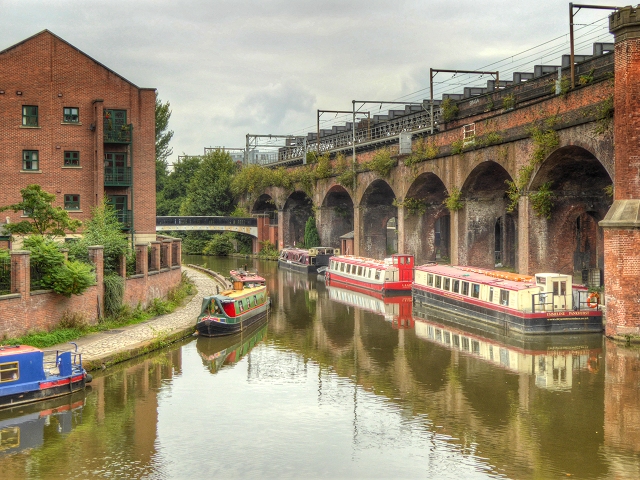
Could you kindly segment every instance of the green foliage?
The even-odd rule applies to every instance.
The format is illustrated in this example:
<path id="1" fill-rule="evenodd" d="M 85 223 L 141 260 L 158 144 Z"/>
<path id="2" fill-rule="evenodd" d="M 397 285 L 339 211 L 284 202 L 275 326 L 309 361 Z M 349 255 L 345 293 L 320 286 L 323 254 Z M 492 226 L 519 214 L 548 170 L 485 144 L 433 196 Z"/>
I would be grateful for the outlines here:
<path id="1" fill-rule="evenodd" d="M 614 187 L 612 183 L 611 185 L 606 186 L 603 190 L 606 195 L 611 198 L 613 197 L 614 193 Z"/>
<path id="2" fill-rule="evenodd" d="M 555 196 L 551 189 L 552 182 L 546 182 L 535 192 L 530 194 L 529 196 L 532 208 L 536 213 L 536 215 L 551 219 L 551 211 L 554 205 L 553 200 Z"/>
<path id="3" fill-rule="evenodd" d="M 221 234 L 214 234 L 212 239 L 207 243 L 203 250 L 204 255 L 222 256 L 226 256 L 233 252 L 234 248 L 232 241 L 232 234 L 228 233 Z"/>
<path id="4" fill-rule="evenodd" d="M 169 102 L 163 103 L 160 100 L 156 91 L 155 108 L 155 151 L 156 173 L 156 193 L 163 192 L 168 175 L 168 164 L 167 159 L 173 152 L 169 145 L 174 132 L 168 129 L 168 125 L 171 114 L 170 106 Z"/>
<path id="5" fill-rule="evenodd" d="M 476 138 L 475 143 L 476 147 L 485 147 L 500 143 L 503 139 L 499 133 L 491 131 L 480 137 Z"/>
<path id="6" fill-rule="evenodd" d="M 182 249 L 184 253 L 189 254 L 203 254 L 205 248 L 212 237 L 211 233 L 200 231 L 189 231 L 186 235 L 182 244 Z"/>
<path id="7" fill-rule="evenodd" d="M 451 153 L 452 155 L 456 155 L 462 153 L 464 149 L 464 139 L 460 139 L 453 142 L 452 141 L 451 148 Z"/>
<path id="8" fill-rule="evenodd" d="M 45 289 L 51 289 L 56 293 L 69 297 L 74 294 L 80 296 L 87 288 L 95 283 L 95 276 L 92 266 L 78 261 L 66 261 L 60 246 L 54 240 L 37 235 L 33 235 L 25 239 L 23 247 L 31 252 L 31 263 L 42 273 L 41 286 Z"/>
<path id="9" fill-rule="evenodd" d="M 187 192 L 187 188 L 191 179 L 193 178 L 201 163 L 201 157 L 197 156 L 185 156 L 173 164 L 173 169 L 164 180 L 163 188 L 156 194 L 156 203 L 157 215 L 161 216 L 174 215 L 179 215 L 182 202 L 186 199 Z"/>
<path id="10" fill-rule="evenodd" d="M 233 211 L 234 212 L 231 212 L 230 216 L 235 217 L 247 217 L 251 216 L 247 209 L 239 205 L 236 205 Z"/>
<path id="11" fill-rule="evenodd" d="M 513 94 L 509 94 L 504 97 L 503 98 L 503 109 L 508 110 L 514 109 L 515 108 L 516 100 L 514 95 Z"/>
<path id="12" fill-rule="evenodd" d="M 0 208 L 0 212 L 10 210 L 17 212 L 23 212 L 31 220 L 25 220 L 15 223 L 9 223 L 4 225 L 5 230 L 12 234 L 28 235 L 33 234 L 55 237 L 64 236 L 67 231 L 74 232 L 83 224 L 78 220 L 71 219 L 68 212 L 61 207 L 54 207 L 52 204 L 55 199 L 55 195 L 45 192 L 38 184 L 31 184 L 20 191 L 22 198 L 21 202 Z"/>
<path id="13" fill-rule="evenodd" d="M 265 241 L 260 242 L 261 246 L 261 249 L 257 256 L 262 259 L 271 259 L 276 260 L 278 257 L 278 251 L 274 244 L 267 240 L 263 240 Z"/>
<path id="14" fill-rule="evenodd" d="M 460 210 L 464 207 L 464 201 L 462 198 L 462 193 L 457 187 L 453 187 L 449 196 L 443 202 L 448 210 L 452 212 Z"/>
<path id="15" fill-rule="evenodd" d="M 338 154 L 336 158 L 335 165 L 335 170 L 337 177 L 336 179 L 338 183 L 346 188 L 351 189 L 355 189 L 356 186 L 357 176 L 356 170 L 357 166 L 348 161 L 343 154 Z"/>
<path id="16" fill-rule="evenodd" d="M 371 161 L 365 163 L 364 167 L 370 170 L 376 172 L 380 176 L 384 178 L 388 177 L 392 169 L 396 164 L 395 160 L 391 158 L 391 152 L 388 148 L 384 148 L 375 152 Z"/>
<path id="17" fill-rule="evenodd" d="M 608 132 L 611 128 L 614 111 L 614 98 L 612 94 L 603 102 L 597 107 L 596 112 L 596 122 L 595 133 L 602 135 Z"/>
<path id="18" fill-rule="evenodd" d="M 201 157 L 200 164 L 188 184 L 186 197 L 180 207 L 180 215 L 227 215 L 234 209 L 233 198 L 230 189 L 231 182 L 235 171 L 235 165 L 229 153 L 221 150 L 216 150 Z"/>
<path id="19" fill-rule="evenodd" d="M 308 151 L 306 154 L 306 163 L 312 165 L 310 164 L 314 164 L 318 162 L 318 153 L 314 151 Z"/>
<path id="20" fill-rule="evenodd" d="M 305 248 L 310 248 L 320 246 L 320 238 L 317 230 L 315 217 L 311 216 L 308 219 L 305 225 L 304 240 Z"/>
<path id="21" fill-rule="evenodd" d="M 330 177 L 333 173 L 328 152 L 319 157 L 315 172 L 317 179 L 322 179 Z"/>
<path id="22" fill-rule="evenodd" d="M 591 68 L 589 72 L 587 74 L 581 75 L 580 76 L 578 80 L 579 85 L 584 86 L 590 83 L 594 80 L 594 68 Z"/>
<path id="23" fill-rule="evenodd" d="M 415 141 L 412 148 L 412 154 L 404 160 L 404 165 L 411 167 L 425 160 L 430 160 L 435 158 L 439 152 L 439 148 L 435 144 L 434 139 L 427 139 L 423 137 Z"/>
<path id="24" fill-rule="evenodd" d="M 454 119 L 459 113 L 459 109 L 456 103 L 449 98 L 447 98 L 442 101 L 440 108 L 443 122 L 448 122 Z"/>
<path id="25" fill-rule="evenodd" d="M 302 166 L 304 167 L 299 167 L 288 172 L 290 178 L 293 185 L 297 186 L 310 197 L 312 197 L 316 183 L 316 178 L 314 168 L 311 166 Z"/>
<path id="26" fill-rule="evenodd" d="M 559 95 L 563 98 L 565 98 L 571 88 L 571 81 L 569 77 L 567 76 L 562 76 L 561 80 L 560 81 L 560 90 Z M 553 87 L 553 91 L 555 94 L 556 88 L 555 83 L 554 81 Z"/>
<path id="27" fill-rule="evenodd" d="M 398 206 L 404 207 L 405 211 L 405 216 L 409 216 L 416 215 L 420 216 L 424 214 L 427 210 L 427 206 L 424 200 L 419 199 L 411 197 L 407 197 L 401 202 L 393 201 L 393 205 Z"/>
<path id="28" fill-rule="evenodd" d="M 69 257 L 84 261 L 88 256 L 88 246 L 101 245 L 104 247 L 103 253 L 104 257 L 104 268 L 105 272 L 116 272 L 118 269 L 120 256 L 127 254 L 129 247 L 127 236 L 122 231 L 122 225 L 118 220 L 115 209 L 105 199 L 100 204 L 92 210 L 92 216 L 90 220 L 86 222 L 84 234 L 82 238 L 69 245 Z"/>

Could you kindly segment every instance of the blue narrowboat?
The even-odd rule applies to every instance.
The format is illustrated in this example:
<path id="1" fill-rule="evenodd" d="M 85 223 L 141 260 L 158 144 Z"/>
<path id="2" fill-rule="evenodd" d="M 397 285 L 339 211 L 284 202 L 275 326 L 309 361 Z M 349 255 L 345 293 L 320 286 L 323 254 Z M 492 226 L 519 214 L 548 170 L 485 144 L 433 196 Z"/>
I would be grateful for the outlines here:
<path id="1" fill-rule="evenodd" d="M 0 408 L 4 408 L 73 393 L 84 389 L 86 384 L 91 381 L 91 376 L 87 374 L 82 365 L 81 353 L 67 351 L 57 351 L 49 353 L 45 356 L 45 352 L 35 347 L 24 345 L 17 346 L 0 346 Z"/>

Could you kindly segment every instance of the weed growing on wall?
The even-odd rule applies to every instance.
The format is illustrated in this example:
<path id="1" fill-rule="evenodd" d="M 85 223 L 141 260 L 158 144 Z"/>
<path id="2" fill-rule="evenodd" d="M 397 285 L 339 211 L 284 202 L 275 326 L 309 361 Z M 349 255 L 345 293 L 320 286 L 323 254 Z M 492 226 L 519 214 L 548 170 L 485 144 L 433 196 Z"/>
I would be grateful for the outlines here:
<path id="1" fill-rule="evenodd" d="M 449 98 L 445 98 L 441 103 L 440 108 L 441 113 L 443 122 L 448 122 L 456 118 L 459 112 L 459 108 L 455 102 Z"/>
<path id="2" fill-rule="evenodd" d="M 391 153 L 388 148 L 384 148 L 375 152 L 371 161 L 364 163 L 365 168 L 375 172 L 381 177 L 388 178 L 392 168 L 396 165 L 395 160 L 391 158 Z"/>
<path id="3" fill-rule="evenodd" d="M 433 159 L 439 154 L 439 148 L 434 143 L 433 139 L 420 138 L 415 141 L 412 147 L 412 153 L 404 161 L 405 166 L 412 167 L 423 161 Z"/>
<path id="4" fill-rule="evenodd" d="M 541 185 L 537 191 L 529 194 L 530 204 L 536 215 L 550 219 L 551 217 L 551 211 L 554 205 L 553 201 L 555 196 L 551 189 L 552 182 L 547 182 Z"/>
<path id="5" fill-rule="evenodd" d="M 450 194 L 443 202 L 449 211 L 454 212 L 460 210 L 464 207 L 464 202 L 462 198 L 462 193 L 457 187 L 453 187 Z"/>

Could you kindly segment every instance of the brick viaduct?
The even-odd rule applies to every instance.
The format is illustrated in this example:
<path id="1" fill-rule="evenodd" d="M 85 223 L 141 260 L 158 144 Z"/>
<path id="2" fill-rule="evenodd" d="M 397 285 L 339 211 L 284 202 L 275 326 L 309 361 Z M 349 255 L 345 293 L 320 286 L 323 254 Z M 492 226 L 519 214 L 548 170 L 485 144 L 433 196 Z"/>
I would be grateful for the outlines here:
<path id="1" fill-rule="evenodd" d="M 576 77 L 586 76 L 584 84 L 559 94 L 555 90 L 557 75 L 548 75 L 487 94 L 459 101 L 457 118 L 439 125 L 438 132 L 426 137 L 439 148 L 436 157 L 408 166 L 409 156 L 398 155 L 398 141 L 385 146 L 395 153 L 396 165 L 386 178 L 362 167 L 377 151 L 357 149 L 357 179 L 354 187 L 340 185 L 336 176 L 318 181 L 310 197 L 300 189 L 269 188 L 249 204 L 253 214 L 277 209 L 279 248 L 302 240 L 306 219 L 314 212 L 323 245 L 340 247 L 340 236 L 354 231 L 353 254 L 381 258 L 387 253 L 387 224 L 390 219 L 397 219 L 397 251 L 416 255 L 418 262 L 447 259 L 454 264 L 494 267 L 498 263 L 524 273 L 551 271 L 574 274 L 586 270 L 604 272 L 607 309 L 607 334 L 614 336 L 640 335 L 640 180 L 639 175 L 640 93 L 640 12 L 628 6 L 610 16 L 610 28 L 615 36 L 615 52 L 578 64 Z M 536 214 L 529 196 L 549 181 L 554 197 L 550 218 Z M 510 212 L 506 181 L 517 181 L 522 169 L 534 168 L 514 211 Z M 531 163 L 539 144 L 531 129 L 556 131 L 557 144 L 547 150 L 540 163 Z M 456 190 L 461 191 L 462 209 L 450 211 L 442 202 Z M 454 153 L 463 143 L 466 124 L 476 131 L 461 153 Z M 410 211 L 408 200 L 421 202 L 423 212 Z M 515 108 L 505 102 L 507 96 L 515 101 Z M 414 149 L 419 136 L 414 136 Z"/>

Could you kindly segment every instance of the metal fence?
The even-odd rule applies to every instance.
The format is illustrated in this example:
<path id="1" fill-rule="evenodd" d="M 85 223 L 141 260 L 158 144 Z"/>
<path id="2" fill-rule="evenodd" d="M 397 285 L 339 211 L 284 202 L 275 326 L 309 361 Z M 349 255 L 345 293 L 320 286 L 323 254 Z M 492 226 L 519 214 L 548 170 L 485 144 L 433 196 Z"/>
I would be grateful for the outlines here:
<path id="1" fill-rule="evenodd" d="M 32 263 L 30 266 L 30 291 L 40 290 L 44 289 L 43 283 L 44 271 L 42 267 L 38 264 Z"/>
<path id="2" fill-rule="evenodd" d="M 11 261 L 10 257 L 5 259 L 0 259 L 0 295 L 3 295 L 11 293 Z"/>

